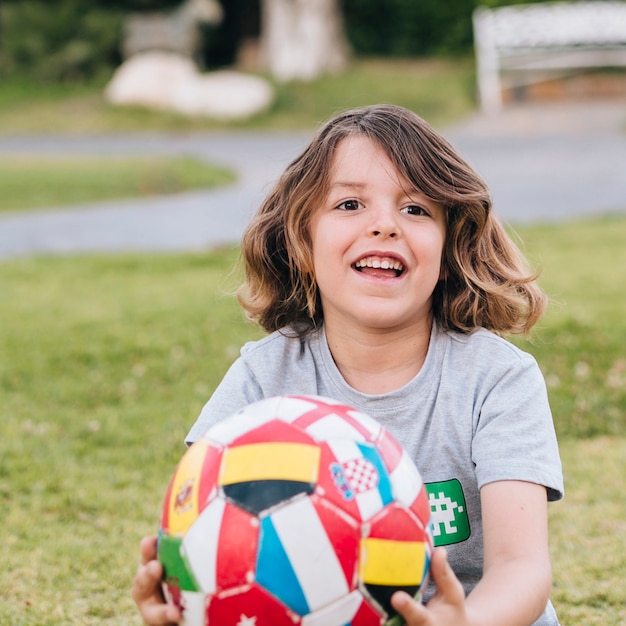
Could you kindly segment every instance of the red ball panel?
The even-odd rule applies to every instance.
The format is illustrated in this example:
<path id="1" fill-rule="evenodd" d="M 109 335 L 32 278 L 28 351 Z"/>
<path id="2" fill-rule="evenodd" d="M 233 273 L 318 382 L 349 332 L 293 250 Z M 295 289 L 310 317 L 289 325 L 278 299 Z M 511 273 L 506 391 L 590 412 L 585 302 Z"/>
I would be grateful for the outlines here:
<path id="1" fill-rule="evenodd" d="M 315 443 L 314 439 L 307 434 L 301 429 L 297 427 L 279 419 L 275 419 L 256 427 L 252 427 L 250 430 L 233 440 L 228 447 L 233 447 L 257 443 L 278 442 L 283 442 L 313 444 Z"/>
<path id="2" fill-rule="evenodd" d="M 209 598 L 206 615 L 207 619 L 206 624 L 214 626 L 293 626 L 301 623 L 300 618 L 286 607 L 279 601 L 254 583 L 253 585 L 228 590 Z"/>
<path id="3" fill-rule="evenodd" d="M 259 538 L 259 525 L 256 517 L 234 505 L 227 503 L 225 508 L 219 537 L 218 552 L 216 567 L 217 571 L 217 588 L 221 590 L 251 582 L 254 574 Z"/>

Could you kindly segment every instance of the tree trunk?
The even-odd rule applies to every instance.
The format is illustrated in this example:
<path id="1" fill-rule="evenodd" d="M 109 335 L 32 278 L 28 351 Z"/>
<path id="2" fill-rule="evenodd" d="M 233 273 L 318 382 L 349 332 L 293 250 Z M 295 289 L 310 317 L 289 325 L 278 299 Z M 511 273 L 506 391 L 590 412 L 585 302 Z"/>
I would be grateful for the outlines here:
<path id="1" fill-rule="evenodd" d="M 344 34 L 342 15 L 338 0 L 262 0 L 262 22 L 261 43 L 266 67 L 275 79 L 285 82 L 293 80 L 312 80 L 326 73 L 337 73 L 344 69 L 347 64 L 349 56 L 349 47 Z"/>

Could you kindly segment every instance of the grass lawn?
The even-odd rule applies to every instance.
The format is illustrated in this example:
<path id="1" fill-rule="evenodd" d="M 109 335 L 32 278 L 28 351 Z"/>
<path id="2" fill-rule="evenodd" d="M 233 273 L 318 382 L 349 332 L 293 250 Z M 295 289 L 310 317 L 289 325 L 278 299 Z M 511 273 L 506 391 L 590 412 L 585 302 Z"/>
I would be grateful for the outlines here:
<path id="1" fill-rule="evenodd" d="M 3 566 L 0 572 L 0 624 L 44 624 L 52 626 L 140 624 L 128 592 L 138 558 L 138 540 L 157 528 L 161 502 L 172 470 L 182 454 L 184 435 L 243 342 L 260 334 L 244 320 L 230 292 L 237 283 L 236 250 L 229 249 L 203 254 L 21 259 L 0 263 L 0 459 L 0 503 L 3 513 Z M 530 257 L 544 267 L 543 283 L 555 302 L 532 343 L 522 342 L 539 360 L 549 382 L 565 468 L 567 498 L 550 506 L 555 580 L 554 600 L 564 624 L 616 626 L 626 623 L 626 519 L 623 490 L 626 467 L 626 318 L 620 285 L 626 284 L 626 218 L 609 219 L 520 229 Z"/>
<path id="2" fill-rule="evenodd" d="M 566 439 L 561 442 L 561 451 L 564 467 L 566 490 L 566 498 L 561 502 L 550 505 L 551 552 L 553 561 L 554 583 L 552 598 L 564 626 L 623 626 L 626 622 L 626 506 L 624 502 L 624 477 L 626 473 L 626 436 L 602 437 L 582 440 Z"/>
<path id="3" fill-rule="evenodd" d="M 549 314 L 540 324 L 533 338 L 534 344 L 521 343 L 536 356 L 546 377 L 559 430 L 562 434 L 579 437 L 607 434 L 626 434 L 626 303 L 621 286 L 626 284 L 626 219 L 622 217 L 610 217 L 565 224 L 530 227 L 520 231 L 528 254 L 534 266 L 543 270 L 539 281 L 551 299 Z"/>
<path id="4" fill-rule="evenodd" d="M 124 158 L 83 156 L 79 157 L 56 156 L 52 157 L 13 156 L 0 158 L 0 213 L 52 207 L 69 206 L 92 202 L 131 197 L 171 194 L 197 188 L 208 188 L 229 183 L 235 179 L 234 174 L 224 167 L 205 163 L 190 157 L 142 157 Z"/>
<path id="5" fill-rule="evenodd" d="M 474 63 L 470 58 L 447 60 L 396 59 L 392 60 L 356 59 L 347 72 L 336 76 L 327 76 L 309 83 L 297 82 L 275 85 L 275 101 L 270 111 L 253 119 L 226 124 L 203 118 L 190 118 L 170 113 L 151 112 L 137 107 L 111 107 L 103 97 L 104 83 L 90 84 L 44 85 L 16 79 L 6 80 L 0 85 L 0 134 L 48 133 L 91 133 L 148 130 L 184 131 L 230 127 L 237 128 L 296 129 L 315 128 L 323 121 L 341 109 L 380 102 L 393 102 L 415 110 L 435 125 L 459 119 L 475 107 Z"/>

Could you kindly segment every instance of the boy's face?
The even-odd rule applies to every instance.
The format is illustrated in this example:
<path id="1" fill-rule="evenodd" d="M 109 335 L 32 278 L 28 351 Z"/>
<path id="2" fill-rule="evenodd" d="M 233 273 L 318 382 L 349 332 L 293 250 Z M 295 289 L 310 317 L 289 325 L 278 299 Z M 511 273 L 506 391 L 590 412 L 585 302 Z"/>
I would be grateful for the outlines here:
<path id="1" fill-rule="evenodd" d="M 426 198 L 399 174 L 382 148 L 365 136 L 358 135 L 342 140 L 336 150 L 331 169 L 330 191 L 312 217 L 311 232 L 314 268 L 326 325 L 342 324 L 367 330 L 391 330 L 411 327 L 423 331 L 430 325 L 432 294 L 439 279 L 445 238 L 445 220 L 442 206 Z"/>

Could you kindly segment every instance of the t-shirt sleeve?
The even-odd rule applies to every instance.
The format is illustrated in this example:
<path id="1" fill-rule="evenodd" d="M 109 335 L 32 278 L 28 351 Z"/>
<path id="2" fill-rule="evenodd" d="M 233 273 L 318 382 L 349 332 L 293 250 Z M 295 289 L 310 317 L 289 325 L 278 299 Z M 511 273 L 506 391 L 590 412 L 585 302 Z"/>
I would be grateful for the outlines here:
<path id="1" fill-rule="evenodd" d="M 220 421 L 229 417 L 245 406 L 262 398 L 263 394 L 260 386 L 242 358 L 240 357 L 232 365 L 208 401 L 204 406 L 198 418 L 185 438 L 185 444 L 190 445 L 203 436 L 208 429 Z"/>
<path id="2" fill-rule="evenodd" d="M 547 489 L 548 499 L 552 501 L 562 499 L 564 492 L 562 470 L 557 441 L 544 378 L 534 358 L 530 355 L 524 353 L 505 363 L 494 363 L 490 382 L 485 387 L 473 437 L 472 454 L 479 488 L 488 483 L 503 480 L 519 480 L 544 485 Z"/>

